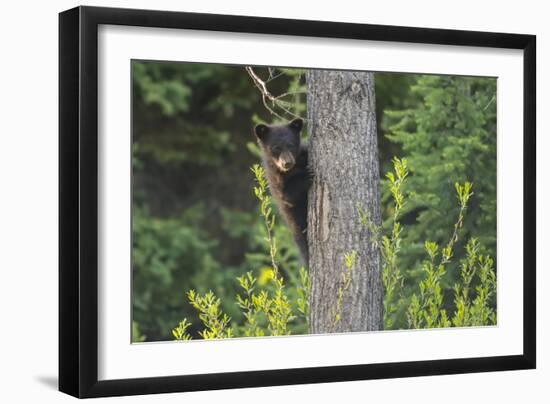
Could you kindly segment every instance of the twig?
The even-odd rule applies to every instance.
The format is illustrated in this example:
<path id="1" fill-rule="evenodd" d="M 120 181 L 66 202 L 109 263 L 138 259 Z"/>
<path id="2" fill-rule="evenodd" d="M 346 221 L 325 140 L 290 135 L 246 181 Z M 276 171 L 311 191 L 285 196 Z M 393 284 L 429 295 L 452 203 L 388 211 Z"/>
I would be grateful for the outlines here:
<path id="1" fill-rule="evenodd" d="M 302 94 L 306 94 L 306 92 L 304 91 L 296 91 L 292 92 L 287 92 L 280 95 L 274 98 L 278 100 L 287 96 L 294 95 Z"/>
<path id="2" fill-rule="evenodd" d="M 280 73 L 273 75 L 271 69 L 270 70 L 270 76 L 265 82 L 266 84 L 286 74 L 284 73 L 286 72 L 282 71 Z"/>

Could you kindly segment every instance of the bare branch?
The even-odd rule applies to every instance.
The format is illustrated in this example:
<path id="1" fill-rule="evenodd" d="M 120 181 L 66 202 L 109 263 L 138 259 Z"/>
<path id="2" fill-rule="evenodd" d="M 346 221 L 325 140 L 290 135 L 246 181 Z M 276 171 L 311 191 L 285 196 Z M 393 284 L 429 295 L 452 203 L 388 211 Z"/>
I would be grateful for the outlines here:
<path id="1" fill-rule="evenodd" d="M 305 119 L 300 116 L 294 113 L 283 105 L 291 105 L 290 103 L 280 100 L 280 98 L 292 93 L 286 93 L 276 97 L 271 94 L 267 87 L 266 82 L 261 79 L 254 71 L 249 65 L 245 69 L 262 95 L 262 101 L 267 110 L 273 115 L 283 120 L 286 119 L 275 111 L 274 108 L 277 107 L 293 117 L 298 118 Z M 273 107 L 273 108 L 268 105 L 268 101 L 270 101 Z M 271 76 L 272 79 L 277 76 Z M 271 75 L 271 69 L 269 74 Z"/>
<path id="2" fill-rule="evenodd" d="M 275 112 L 267 103 L 267 99 L 271 100 L 274 103 L 275 98 L 270 94 L 266 87 L 265 82 L 258 77 L 250 66 L 246 66 L 245 69 L 254 82 L 255 86 L 259 89 L 262 96 L 262 101 L 267 110 L 273 115 L 277 116 L 279 118 L 284 120 L 284 118 Z"/>
<path id="3" fill-rule="evenodd" d="M 253 80 L 257 88 L 261 91 L 262 95 L 272 100 L 275 98 L 270 94 L 264 81 L 256 75 L 252 67 L 248 66 L 245 69 L 249 75 Z"/>

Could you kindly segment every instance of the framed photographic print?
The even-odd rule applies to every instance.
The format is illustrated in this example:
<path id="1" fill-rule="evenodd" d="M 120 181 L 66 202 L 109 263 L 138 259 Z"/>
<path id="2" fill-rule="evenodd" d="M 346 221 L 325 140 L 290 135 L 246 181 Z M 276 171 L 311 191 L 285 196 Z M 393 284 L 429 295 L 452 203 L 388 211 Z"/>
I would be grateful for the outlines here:
<path id="1" fill-rule="evenodd" d="M 525 35 L 157 11 L 80 7 L 60 13 L 60 260 L 59 389 L 78 398 L 535 368 L 535 36 Z"/>

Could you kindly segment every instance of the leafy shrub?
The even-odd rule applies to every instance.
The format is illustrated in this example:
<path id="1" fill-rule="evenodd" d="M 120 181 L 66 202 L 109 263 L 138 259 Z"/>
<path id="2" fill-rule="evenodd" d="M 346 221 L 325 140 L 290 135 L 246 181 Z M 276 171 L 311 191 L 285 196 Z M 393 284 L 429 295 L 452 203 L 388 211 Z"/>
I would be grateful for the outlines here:
<path id="1" fill-rule="evenodd" d="M 468 203 L 472 195 L 472 185 L 468 181 L 463 184 L 455 183 L 456 194 L 459 207 L 458 215 L 448 242 L 443 247 L 432 241 L 425 241 L 424 248 L 428 258 L 422 264 L 423 277 L 418 286 L 418 291 L 414 291 L 410 297 L 404 297 L 403 281 L 414 271 L 402 274 L 398 264 L 398 257 L 402 240 L 401 234 L 403 230 L 399 218 L 406 201 L 402 189 L 408 175 L 407 161 L 394 158 L 394 173 L 387 174 L 394 203 L 393 223 L 391 236 L 382 236 L 383 282 L 385 290 L 384 311 L 384 329 L 408 328 L 410 329 L 492 325 L 496 324 L 496 277 L 491 256 L 479 254 L 480 244 L 476 238 L 471 238 L 466 245 L 466 258 L 461 260 L 460 281 L 454 284 L 454 312 L 450 317 L 444 306 L 445 294 L 449 295 L 442 282 L 454 255 L 454 250 L 464 223 Z M 395 326 L 404 322 L 397 317 L 406 310 L 407 327 Z M 360 210 L 359 216 L 362 223 L 368 222 Z M 472 291 L 472 283 L 476 277 L 478 283 Z M 395 291 L 401 292 L 400 297 Z"/>

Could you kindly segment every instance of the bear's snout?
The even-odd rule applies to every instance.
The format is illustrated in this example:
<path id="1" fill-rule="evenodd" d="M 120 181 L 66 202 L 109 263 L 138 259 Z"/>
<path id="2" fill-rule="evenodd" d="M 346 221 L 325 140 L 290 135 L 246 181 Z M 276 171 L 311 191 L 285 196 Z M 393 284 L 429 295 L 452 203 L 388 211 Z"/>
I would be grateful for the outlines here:
<path id="1" fill-rule="evenodd" d="M 277 160 L 277 165 L 281 171 L 288 171 L 294 167 L 295 163 L 295 159 L 291 152 L 287 151 L 286 151 L 281 154 Z"/>

